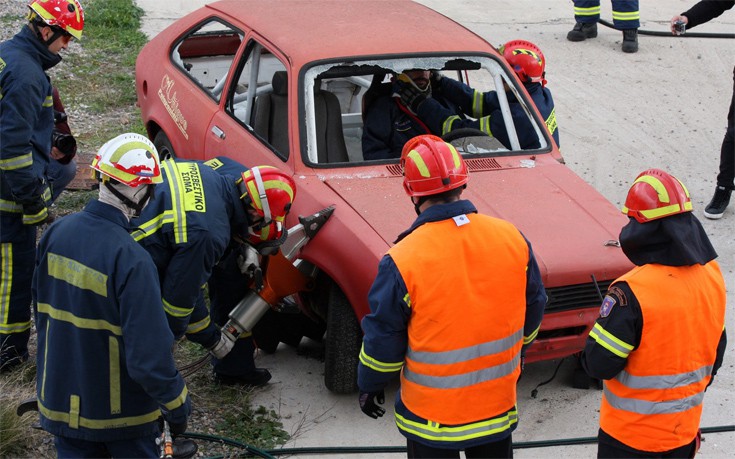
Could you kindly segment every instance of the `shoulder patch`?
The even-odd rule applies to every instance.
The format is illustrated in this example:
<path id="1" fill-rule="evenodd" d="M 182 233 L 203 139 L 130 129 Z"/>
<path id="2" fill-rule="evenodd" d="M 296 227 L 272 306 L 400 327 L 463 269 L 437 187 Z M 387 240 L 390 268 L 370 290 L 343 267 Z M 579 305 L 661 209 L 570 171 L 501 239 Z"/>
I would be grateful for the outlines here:
<path id="1" fill-rule="evenodd" d="M 615 298 L 607 294 L 604 299 L 600 308 L 600 317 L 606 317 L 609 315 L 616 303 Z"/>
<path id="2" fill-rule="evenodd" d="M 471 223 L 466 215 L 463 214 L 453 217 L 453 219 L 458 227 L 461 226 Z"/>
<path id="3" fill-rule="evenodd" d="M 627 297 L 624 291 L 620 288 L 616 286 L 612 286 L 608 291 L 608 294 L 615 295 L 617 298 L 619 302 L 621 307 L 623 307 L 627 306 L 628 302 Z"/>

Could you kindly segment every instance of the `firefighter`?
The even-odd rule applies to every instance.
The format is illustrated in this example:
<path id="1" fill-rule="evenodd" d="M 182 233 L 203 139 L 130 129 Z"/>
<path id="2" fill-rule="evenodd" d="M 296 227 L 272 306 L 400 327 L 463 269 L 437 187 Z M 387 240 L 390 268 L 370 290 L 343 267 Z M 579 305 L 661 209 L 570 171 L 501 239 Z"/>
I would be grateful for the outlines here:
<path id="1" fill-rule="evenodd" d="M 496 91 L 480 92 L 452 78 L 444 78 L 437 72 L 432 75 L 445 97 L 457 106 L 462 107 L 463 113 L 476 119 L 467 119 L 448 110 L 431 98 L 416 92 L 411 86 L 403 85 L 400 92 L 401 98 L 433 132 L 445 135 L 454 130 L 465 128 L 473 128 L 499 140 L 506 148 L 511 149 L 511 145 Z M 546 88 L 545 71 L 546 60 L 541 50 L 533 43 L 523 40 L 511 40 L 498 49 L 524 85 L 545 122 L 547 128 L 558 147 L 559 141 L 554 102 L 550 90 Z M 511 114 L 521 149 L 540 149 L 539 137 L 524 108 L 505 84 L 504 89 L 509 102 Z"/>
<path id="2" fill-rule="evenodd" d="M 212 321 L 204 299 L 203 288 L 210 278 L 216 265 L 245 244 L 267 247 L 278 244 L 284 232 L 285 217 L 295 196 L 295 184 L 291 178 L 272 166 L 260 166 L 249 169 L 227 158 L 219 158 L 206 164 L 199 161 L 166 160 L 162 162 L 163 184 L 157 189 L 152 203 L 136 221 L 139 227 L 132 235 L 151 255 L 158 269 L 164 308 L 172 331 L 177 340 L 184 336 L 210 350 L 215 359 L 215 379 L 224 384 L 265 385 L 272 377 L 268 370 L 255 368 L 253 357 L 254 346 L 251 334 L 243 334 L 237 342 L 236 355 L 224 360 L 235 344 L 226 338 Z M 221 308 L 214 302 L 212 310 L 219 320 Z M 224 312 L 225 320 L 229 310 Z M 227 164 L 229 168 L 219 166 Z"/>
<path id="3" fill-rule="evenodd" d="M 638 30 L 640 22 L 639 0 L 611 0 L 612 8 L 613 23 L 616 29 L 621 30 L 623 34 L 622 51 L 628 53 L 634 53 L 638 51 Z M 574 6 L 575 26 L 567 35 L 568 40 L 574 42 L 584 41 L 588 38 L 597 38 L 597 23 L 600 17 L 600 0 L 573 0 Z"/>
<path id="4" fill-rule="evenodd" d="M 410 87 L 418 94 L 425 98 L 431 98 L 440 107 L 452 114 L 461 114 L 460 108 L 443 95 L 442 91 L 432 82 L 430 69 L 408 69 L 392 77 L 391 92 L 378 97 L 370 106 L 365 109 L 365 119 L 362 139 L 363 159 L 372 160 L 399 158 L 404 144 L 413 137 L 426 134 L 439 134 L 441 131 L 433 131 L 418 117 L 414 108 L 400 97 L 401 88 Z"/>
<path id="5" fill-rule="evenodd" d="M 37 307 L 35 319 L 38 333 L 37 372 L 37 400 L 43 429 L 54 435 L 58 457 L 158 457 L 156 439 L 160 432 L 158 419 L 162 413 L 174 435 L 185 432 L 190 408 L 187 386 L 176 368 L 171 351 L 173 340 L 162 309 L 156 269 L 150 257 L 129 235 L 129 222 L 149 201 L 156 183 L 162 182 L 156 149 L 146 138 L 137 134 L 124 134 L 107 142 L 99 151 L 92 163 L 100 178 L 99 199 L 91 201 L 82 211 L 59 220 L 46 230 L 39 244 L 32 290 Z"/>
<path id="6" fill-rule="evenodd" d="M 721 364 L 726 345 L 724 324 L 726 303 L 724 278 L 715 259 L 717 255 L 699 221 L 692 213 L 692 205 L 688 191 L 677 178 L 659 169 L 649 169 L 640 174 L 629 189 L 623 210 L 630 222 L 621 230 L 620 241 L 623 252 L 637 266 L 616 280 L 609 288 L 600 308 L 600 316 L 589 335 L 581 359 L 582 365 L 591 377 L 605 380 L 600 412 L 600 428 L 598 436 L 598 457 L 693 457 L 698 447 L 698 432 L 705 391 Z"/>
<path id="7" fill-rule="evenodd" d="M 395 404 L 395 419 L 399 430 L 407 439 L 408 458 L 458 457 L 458 451 L 465 450 L 467 457 L 512 457 L 511 436 L 517 425 L 516 387 L 524 351 L 537 336 L 547 298 L 531 246 L 518 229 L 506 221 L 479 214 L 471 202 L 459 198 L 468 181 L 467 166 L 454 147 L 435 136 L 419 136 L 408 142 L 402 151 L 401 163 L 404 173 L 404 187 L 419 215 L 411 227 L 399 236 L 396 243 L 380 261 L 377 277 L 369 293 L 370 312 L 362 321 L 364 336 L 358 367 L 359 402 L 363 412 L 374 419 L 383 415 L 384 387 L 400 372 L 400 387 Z"/>
<path id="8" fill-rule="evenodd" d="M 54 118 L 52 103 L 52 86 L 45 71 L 62 61 L 59 52 L 65 49 L 73 38 L 81 38 L 84 22 L 83 10 L 78 0 L 33 0 L 29 5 L 28 23 L 11 39 L 0 44 L 0 372 L 10 371 L 28 358 L 28 341 L 30 334 L 31 284 L 36 237 L 36 226 L 46 222 L 49 218 L 48 206 L 51 200 L 47 174 L 49 166 Z"/>

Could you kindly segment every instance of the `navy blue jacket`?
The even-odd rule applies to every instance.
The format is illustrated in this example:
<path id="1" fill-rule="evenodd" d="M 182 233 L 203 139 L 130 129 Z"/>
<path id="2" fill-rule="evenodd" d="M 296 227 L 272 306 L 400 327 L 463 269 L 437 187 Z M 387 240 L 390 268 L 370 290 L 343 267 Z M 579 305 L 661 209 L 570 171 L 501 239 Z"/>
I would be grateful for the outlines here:
<path id="1" fill-rule="evenodd" d="M 190 402 L 186 385 L 176 368 L 172 355 L 173 336 L 169 329 L 162 309 L 156 269 L 149 255 L 130 237 L 127 219 L 118 209 L 95 200 L 90 202 L 81 212 L 62 218 L 47 229 L 38 246 L 36 269 L 33 281 L 33 296 L 37 304 L 35 320 L 38 334 L 37 371 L 37 394 L 42 428 L 54 435 L 101 442 L 143 437 L 155 434 L 159 428 L 156 421 L 162 414 L 172 423 L 184 422 L 190 411 Z"/>
<path id="2" fill-rule="evenodd" d="M 163 183 L 157 185 L 152 201 L 134 222 L 139 228 L 132 235 L 151 255 L 158 269 L 164 306 L 172 330 L 177 338 L 186 333 L 195 333 L 202 330 L 191 328 L 189 321 L 195 305 L 202 301 L 201 289 L 211 275 L 213 268 L 223 255 L 230 242 L 232 234 L 247 234 L 247 215 L 235 184 L 237 177 L 222 175 L 200 161 L 165 160 L 162 164 Z M 206 315 L 206 323 L 195 325 L 200 329 L 213 328 Z"/>
<path id="3" fill-rule="evenodd" d="M 387 95 L 378 98 L 371 104 L 366 113 L 363 129 L 362 142 L 363 156 L 364 160 L 374 160 L 396 158 L 400 158 L 403 146 L 410 139 L 419 135 L 428 134 L 441 135 L 441 130 L 435 130 L 425 124 L 415 115 L 409 112 L 400 102 L 400 98 Z M 432 90 L 432 100 L 450 114 L 462 114 L 461 109 L 455 104 L 442 95 L 441 90 Z"/>
<path id="4" fill-rule="evenodd" d="M 50 52 L 29 27 L 25 26 L 11 39 L 0 44 L 0 211 L 19 213 L 23 211 L 19 205 L 35 203 L 50 197 L 46 180 L 46 172 L 50 159 L 52 130 L 54 126 L 52 94 L 52 86 L 45 71 L 61 61 L 61 57 Z"/>
<path id="5" fill-rule="evenodd" d="M 418 114 L 431 130 L 443 135 L 460 128 L 472 128 L 480 130 L 497 139 L 507 148 L 512 149 L 496 91 L 479 92 L 459 81 L 445 77 L 440 80 L 442 91 L 447 98 L 463 109 L 465 114 L 476 119 L 464 119 L 445 109 L 430 98 L 418 107 Z M 538 137 L 527 114 L 512 92 L 508 91 L 507 95 L 511 113 L 520 145 L 522 149 L 533 149 L 540 148 Z M 544 120 L 558 147 L 559 141 L 554 102 L 550 90 L 539 83 L 529 83 L 525 87 Z"/>

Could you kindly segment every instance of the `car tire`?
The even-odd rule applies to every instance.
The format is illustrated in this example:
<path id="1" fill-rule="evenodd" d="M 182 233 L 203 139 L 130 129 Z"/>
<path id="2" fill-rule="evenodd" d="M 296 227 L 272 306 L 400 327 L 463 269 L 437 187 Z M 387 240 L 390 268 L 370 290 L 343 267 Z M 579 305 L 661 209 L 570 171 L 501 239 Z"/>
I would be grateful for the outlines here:
<path id="1" fill-rule="evenodd" d="M 173 147 L 169 139 L 163 130 L 160 130 L 155 136 L 153 142 L 157 150 L 161 161 L 168 159 L 175 159 L 176 157 Z"/>
<path id="2" fill-rule="evenodd" d="M 339 287 L 335 283 L 330 290 L 327 315 L 327 327 L 325 339 L 325 385 L 331 392 L 339 394 L 349 394 L 357 391 L 357 369 L 360 349 L 362 342 L 362 331 L 356 316 L 348 300 Z"/>

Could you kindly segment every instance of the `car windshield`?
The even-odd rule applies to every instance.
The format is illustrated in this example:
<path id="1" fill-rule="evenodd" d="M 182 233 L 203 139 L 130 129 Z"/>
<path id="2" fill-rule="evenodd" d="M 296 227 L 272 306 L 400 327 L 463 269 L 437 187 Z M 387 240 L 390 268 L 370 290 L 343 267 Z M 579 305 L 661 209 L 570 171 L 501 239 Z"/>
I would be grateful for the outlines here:
<path id="1" fill-rule="evenodd" d="M 496 156 L 549 151 L 550 140 L 545 125 L 539 123 L 529 108 L 530 99 L 523 95 L 503 66 L 493 56 L 430 56 L 320 63 L 305 70 L 300 96 L 304 113 L 301 131 L 304 161 L 315 166 L 340 167 L 376 162 L 396 162 L 406 135 L 411 136 L 430 131 L 451 142 L 465 156 Z M 399 103 L 393 82 L 398 74 L 417 69 L 428 71 L 422 74 L 429 76 L 431 97 L 441 105 L 427 117 L 420 109 L 416 113 Z M 425 132 L 411 131 L 417 127 Z"/>

